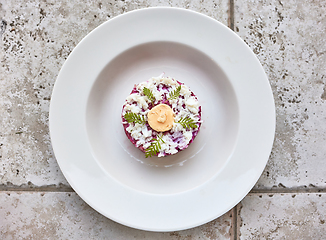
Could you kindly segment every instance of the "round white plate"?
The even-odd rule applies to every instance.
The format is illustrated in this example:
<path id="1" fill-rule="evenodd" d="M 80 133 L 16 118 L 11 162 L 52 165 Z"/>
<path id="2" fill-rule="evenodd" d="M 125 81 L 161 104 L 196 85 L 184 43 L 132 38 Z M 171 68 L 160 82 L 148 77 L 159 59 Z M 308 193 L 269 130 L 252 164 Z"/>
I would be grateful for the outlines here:
<path id="1" fill-rule="evenodd" d="M 274 138 L 275 124 L 274 102 L 270 86 L 262 67 L 255 56 L 247 46 L 235 33 L 219 22 L 206 16 L 189 10 L 173 8 L 149 8 L 126 13 L 106 22 L 87 35 L 72 52 L 59 73 L 53 92 L 50 108 L 50 131 L 54 152 L 62 172 L 78 195 L 96 210 L 110 219 L 131 227 L 153 231 L 172 231 L 185 229 L 201 225 L 222 215 L 238 203 L 252 188 L 260 176 L 267 162 Z M 123 103 L 135 84 L 163 73 L 186 84 L 197 95 L 202 107 L 203 124 L 195 141 L 185 150 L 174 156 L 146 159 L 143 153 L 134 147 L 126 137 L 121 122 L 121 112 Z"/>

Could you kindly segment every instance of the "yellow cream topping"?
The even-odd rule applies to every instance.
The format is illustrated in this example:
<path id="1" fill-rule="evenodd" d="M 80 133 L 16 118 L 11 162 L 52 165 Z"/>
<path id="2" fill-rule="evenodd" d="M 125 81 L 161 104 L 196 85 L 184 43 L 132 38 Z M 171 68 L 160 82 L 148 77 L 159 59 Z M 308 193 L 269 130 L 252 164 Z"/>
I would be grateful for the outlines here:
<path id="1" fill-rule="evenodd" d="M 150 127 L 156 131 L 161 132 L 167 131 L 171 129 L 173 125 L 174 119 L 173 111 L 172 111 L 171 107 L 165 104 L 159 104 L 153 108 L 149 111 L 147 116 Z"/>

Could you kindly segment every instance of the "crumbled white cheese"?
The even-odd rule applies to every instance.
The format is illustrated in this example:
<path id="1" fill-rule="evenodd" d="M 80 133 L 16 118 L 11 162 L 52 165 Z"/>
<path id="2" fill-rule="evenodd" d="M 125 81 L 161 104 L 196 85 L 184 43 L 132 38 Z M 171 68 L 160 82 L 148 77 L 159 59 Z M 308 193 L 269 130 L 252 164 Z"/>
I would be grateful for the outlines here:
<path id="1" fill-rule="evenodd" d="M 184 131 L 183 134 L 185 138 L 187 145 L 189 143 L 192 138 L 192 131 Z"/>
<path id="2" fill-rule="evenodd" d="M 144 149 L 147 149 L 151 144 L 151 142 L 145 142 L 147 143 L 143 144 Z"/>
<path id="3" fill-rule="evenodd" d="M 153 138 L 151 138 L 152 134 L 152 131 L 147 129 L 147 127 L 145 124 L 141 124 L 137 123 L 136 124 L 132 123 L 130 123 L 128 127 L 126 129 L 136 141 L 136 145 L 138 148 L 141 144 L 142 145 L 146 144 L 147 148 L 150 144 L 147 147 L 147 143 Z"/>
<path id="4" fill-rule="evenodd" d="M 185 104 L 189 111 L 190 111 L 195 114 L 198 114 L 199 108 L 199 103 L 197 99 L 194 97 L 192 96 L 188 98 L 185 102 Z"/>
<path id="5" fill-rule="evenodd" d="M 147 96 L 140 96 L 140 95 L 136 93 L 132 93 L 134 94 L 129 95 L 126 99 L 128 103 L 137 102 L 138 106 L 146 110 L 148 108 L 148 104 L 147 104 L 146 100 L 148 100 Z"/>
<path id="6" fill-rule="evenodd" d="M 171 86 L 176 86 L 180 84 L 175 80 L 170 78 L 169 78 L 162 78 L 161 82 L 164 84 Z"/>
<path id="7" fill-rule="evenodd" d="M 198 112 L 198 109 L 193 107 L 187 107 L 189 111 L 190 111 L 195 114 L 199 113 Z"/>
<path id="8" fill-rule="evenodd" d="M 147 127 L 143 127 L 142 129 L 142 133 L 145 138 L 153 136 L 152 135 L 152 131 L 147 129 Z"/>
<path id="9" fill-rule="evenodd" d="M 163 143 L 159 143 L 161 144 L 161 148 L 160 153 L 164 153 L 164 152 L 168 154 L 174 154 L 178 152 L 178 150 L 176 149 L 178 146 L 178 144 L 174 142 L 173 141 L 171 137 L 171 135 L 164 135 L 163 134 L 162 139 L 165 142 Z"/>
<path id="10" fill-rule="evenodd" d="M 190 97 L 191 93 L 191 92 L 187 86 L 183 85 L 181 85 L 181 88 L 180 95 L 184 96 L 186 98 Z"/>
<path id="11" fill-rule="evenodd" d="M 196 97 L 191 96 L 193 97 L 189 97 L 186 101 L 186 103 L 185 101 L 186 106 L 195 107 L 199 107 L 199 104 L 197 99 L 194 98 Z"/>
<path id="12" fill-rule="evenodd" d="M 173 123 L 173 125 L 171 131 L 174 132 L 179 132 L 183 130 L 183 128 L 181 124 L 177 123 Z"/>
<path id="13" fill-rule="evenodd" d="M 140 107 L 137 105 L 133 105 L 127 104 L 124 106 L 124 110 L 126 111 L 130 111 L 130 112 L 138 114 L 139 113 L 142 111 Z"/>
<path id="14" fill-rule="evenodd" d="M 178 112 L 176 115 L 175 120 L 175 122 L 177 122 L 181 120 L 182 118 L 189 117 L 187 116 L 192 117 L 190 116 L 188 115 L 190 115 L 189 111 L 185 110 L 187 109 L 181 108 L 177 108 Z"/>
<path id="15" fill-rule="evenodd" d="M 142 125 L 138 123 L 134 124 L 136 125 L 131 129 L 131 136 L 136 140 L 141 138 L 142 136 L 141 132 L 142 128 Z"/>
<path id="16" fill-rule="evenodd" d="M 126 129 L 129 133 L 133 130 L 134 126 L 133 122 L 132 124 L 131 122 L 128 127 Z"/>
<path id="17" fill-rule="evenodd" d="M 143 94 L 143 91 L 144 87 L 148 88 L 153 94 L 153 95 L 155 99 L 155 103 L 156 103 L 162 100 L 164 92 L 160 92 L 157 88 L 157 87 L 152 81 L 148 81 L 140 84 L 136 87 L 137 90 Z M 148 102 L 146 103 L 150 103 L 150 101 L 147 96 L 144 95 L 143 98 Z M 138 95 L 140 95 L 139 93 Z"/>

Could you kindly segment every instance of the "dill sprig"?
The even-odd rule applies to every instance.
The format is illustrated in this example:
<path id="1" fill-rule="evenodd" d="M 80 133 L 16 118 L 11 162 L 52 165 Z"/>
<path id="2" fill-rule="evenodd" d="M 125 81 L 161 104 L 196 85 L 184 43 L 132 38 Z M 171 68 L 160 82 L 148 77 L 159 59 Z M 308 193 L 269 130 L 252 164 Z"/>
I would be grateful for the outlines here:
<path id="1" fill-rule="evenodd" d="M 145 156 L 146 158 L 154 156 L 158 154 L 161 149 L 161 147 L 160 140 L 163 143 L 165 143 L 163 139 L 159 136 L 158 137 L 157 135 L 158 139 L 153 138 L 152 141 L 151 145 L 147 148 L 145 152 Z"/>
<path id="2" fill-rule="evenodd" d="M 132 122 L 141 124 L 146 123 L 145 119 L 143 115 L 139 115 L 135 113 L 129 112 L 127 112 L 124 116 L 125 120 L 129 123 L 131 123 Z"/>
<path id="3" fill-rule="evenodd" d="M 181 119 L 177 122 L 177 123 L 181 124 L 184 128 L 193 129 L 197 128 L 197 126 L 194 121 L 194 120 L 189 117 L 185 117 Z"/>
<path id="4" fill-rule="evenodd" d="M 181 85 L 179 85 L 174 91 L 170 92 L 168 99 L 169 100 L 177 99 L 179 97 L 181 89 Z"/>
<path id="5" fill-rule="evenodd" d="M 153 104 L 155 102 L 155 98 L 151 90 L 145 87 L 144 86 L 143 91 L 144 95 L 148 97 L 148 98 Z"/>

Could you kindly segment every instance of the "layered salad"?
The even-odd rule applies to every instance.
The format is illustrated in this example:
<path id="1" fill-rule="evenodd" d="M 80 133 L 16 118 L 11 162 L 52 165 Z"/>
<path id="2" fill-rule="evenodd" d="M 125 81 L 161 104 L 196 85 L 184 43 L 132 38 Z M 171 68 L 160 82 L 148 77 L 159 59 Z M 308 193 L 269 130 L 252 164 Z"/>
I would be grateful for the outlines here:
<path id="1" fill-rule="evenodd" d="M 145 157 L 150 157 L 155 156 L 162 157 L 175 154 L 187 148 L 193 142 L 199 131 L 202 123 L 201 118 L 201 107 L 195 94 L 184 84 L 171 77 L 165 77 L 161 75 L 135 85 L 130 94 L 126 99 L 122 109 L 122 123 L 126 134 L 129 140 L 138 148 L 145 153 Z"/>

